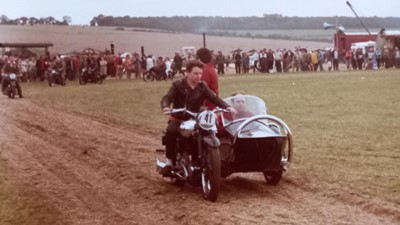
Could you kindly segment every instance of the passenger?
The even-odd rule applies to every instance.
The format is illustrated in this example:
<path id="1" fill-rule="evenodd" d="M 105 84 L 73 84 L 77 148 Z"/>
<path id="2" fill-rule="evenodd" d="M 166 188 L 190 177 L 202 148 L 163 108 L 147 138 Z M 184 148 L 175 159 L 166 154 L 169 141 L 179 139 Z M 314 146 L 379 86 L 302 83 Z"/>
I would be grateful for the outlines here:
<path id="1" fill-rule="evenodd" d="M 235 114 L 229 113 L 225 113 L 224 116 L 225 119 L 230 120 L 235 120 L 243 118 L 248 118 L 253 116 L 255 115 L 251 112 L 247 110 L 246 100 L 245 96 L 241 93 L 236 93 L 231 96 L 235 96 L 231 99 L 231 106 L 238 112 Z"/>

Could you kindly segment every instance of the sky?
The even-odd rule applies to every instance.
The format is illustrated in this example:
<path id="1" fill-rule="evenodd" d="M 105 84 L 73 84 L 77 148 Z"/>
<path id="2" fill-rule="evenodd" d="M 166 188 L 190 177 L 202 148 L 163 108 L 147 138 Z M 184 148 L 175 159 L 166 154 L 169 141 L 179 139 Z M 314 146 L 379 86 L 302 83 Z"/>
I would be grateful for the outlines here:
<path id="1" fill-rule="evenodd" d="M 314 17 L 319 16 L 341 16 L 356 17 L 344 0 L 194 0 L 88 0 L 0 0 L 0 15 L 5 15 L 10 19 L 15 19 L 23 16 L 40 18 L 51 16 L 61 21 L 64 16 L 69 16 L 72 20 L 72 24 L 88 24 L 93 17 L 102 14 L 106 16 L 128 16 L 132 17 L 163 16 L 212 16 L 235 17 L 254 16 L 261 17 L 265 14 L 280 14 L 284 16 Z M 400 17 L 400 0 L 348 0 L 359 17 Z"/>

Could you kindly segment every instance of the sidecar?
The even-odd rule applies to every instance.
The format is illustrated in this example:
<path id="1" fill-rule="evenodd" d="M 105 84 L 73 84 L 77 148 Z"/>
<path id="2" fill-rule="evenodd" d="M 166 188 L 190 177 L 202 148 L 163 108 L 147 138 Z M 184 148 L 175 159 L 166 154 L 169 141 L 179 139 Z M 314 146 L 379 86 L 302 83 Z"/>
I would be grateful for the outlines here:
<path id="1" fill-rule="evenodd" d="M 238 114 L 224 113 L 221 114 L 218 135 L 221 142 L 220 148 L 221 162 L 221 173 L 222 177 L 226 177 L 233 173 L 244 172 L 262 172 L 268 184 L 278 184 L 281 179 L 283 172 L 288 171 L 293 154 L 293 147 L 291 131 L 284 121 L 275 116 L 267 114 L 267 108 L 263 100 L 255 96 L 238 94 L 223 100 L 237 110 Z"/>

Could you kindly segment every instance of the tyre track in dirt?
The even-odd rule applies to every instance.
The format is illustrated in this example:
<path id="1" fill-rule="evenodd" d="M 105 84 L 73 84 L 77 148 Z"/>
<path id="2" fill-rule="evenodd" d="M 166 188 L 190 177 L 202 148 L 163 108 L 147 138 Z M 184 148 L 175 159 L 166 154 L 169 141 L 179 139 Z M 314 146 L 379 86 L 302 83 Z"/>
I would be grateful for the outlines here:
<path id="1" fill-rule="evenodd" d="M 1 147 L 0 158 L 4 158 L 7 166 L 11 168 L 14 173 L 8 182 L 19 188 L 29 188 L 47 198 L 37 199 L 55 210 L 41 211 L 37 213 L 47 214 L 60 224 L 249 224 L 396 224 L 394 218 L 381 213 L 372 213 L 359 205 L 339 199 L 328 197 L 306 185 L 306 181 L 298 181 L 303 176 L 294 172 L 287 174 L 278 186 L 266 186 L 261 174 L 234 175 L 223 181 L 220 198 L 216 204 L 202 200 L 199 188 L 187 186 L 180 188 L 170 185 L 166 179 L 162 179 L 155 171 L 154 149 L 161 147 L 153 133 L 139 132 L 133 126 L 100 119 L 94 119 L 88 116 L 42 107 L 26 99 L 9 100 L 0 97 L 0 139 Z M 34 222 L 29 224 L 47 224 L 39 221 Z"/>

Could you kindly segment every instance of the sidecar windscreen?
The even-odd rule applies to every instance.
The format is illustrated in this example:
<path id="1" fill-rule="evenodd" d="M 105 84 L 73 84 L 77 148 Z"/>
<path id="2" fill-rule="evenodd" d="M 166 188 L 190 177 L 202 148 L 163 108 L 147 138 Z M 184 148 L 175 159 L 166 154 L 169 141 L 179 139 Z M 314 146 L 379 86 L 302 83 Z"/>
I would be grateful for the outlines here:
<path id="1" fill-rule="evenodd" d="M 267 108 L 263 100 L 255 96 L 238 94 L 239 95 L 232 96 L 224 99 L 225 102 L 238 111 L 238 114 L 226 113 L 222 113 L 222 118 L 223 126 L 225 127 L 230 124 L 238 122 L 254 116 L 265 115 L 267 114 Z"/>

